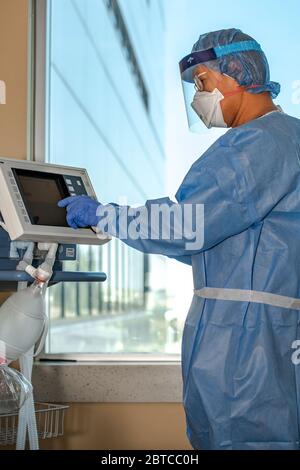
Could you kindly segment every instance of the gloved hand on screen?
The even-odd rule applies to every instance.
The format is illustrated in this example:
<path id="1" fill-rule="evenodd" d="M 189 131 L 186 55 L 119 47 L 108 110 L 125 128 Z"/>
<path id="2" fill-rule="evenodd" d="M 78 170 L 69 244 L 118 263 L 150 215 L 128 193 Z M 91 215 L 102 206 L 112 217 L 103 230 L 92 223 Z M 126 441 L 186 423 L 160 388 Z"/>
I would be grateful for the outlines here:
<path id="1" fill-rule="evenodd" d="M 79 196 L 73 196 L 65 198 L 58 202 L 58 206 L 62 208 L 66 208 L 67 212 L 67 216 L 66 218 L 69 226 L 75 229 L 80 228 L 92 226 L 97 226 L 98 221 L 99 219 L 96 214 L 98 208 L 101 204 L 88 196 L 84 195 Z"/>

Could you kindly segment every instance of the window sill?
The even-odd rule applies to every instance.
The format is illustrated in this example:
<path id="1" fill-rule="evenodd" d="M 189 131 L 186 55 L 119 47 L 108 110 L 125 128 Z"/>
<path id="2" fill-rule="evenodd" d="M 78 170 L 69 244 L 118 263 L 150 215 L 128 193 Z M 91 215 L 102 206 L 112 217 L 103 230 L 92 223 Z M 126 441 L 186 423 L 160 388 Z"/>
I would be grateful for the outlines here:
<path id="1" fill-rule="evenodd" d="M 39 401 L 56 402 L 119 403 L 129 402 L 138 403 L 182 403 L 182 387 L 181 364 L 177 355 L 177 360 L 168 361 L 164 360 L 155 361 L 151 355 L 151 360 L 138 361 L 125 359 L 121 362 L 112 359 L 95 362 L 88 361 L 68 362 L 59 361 L 35 363 L 33 373 L 33 382 L 35 393 L 35 399 Z"/>

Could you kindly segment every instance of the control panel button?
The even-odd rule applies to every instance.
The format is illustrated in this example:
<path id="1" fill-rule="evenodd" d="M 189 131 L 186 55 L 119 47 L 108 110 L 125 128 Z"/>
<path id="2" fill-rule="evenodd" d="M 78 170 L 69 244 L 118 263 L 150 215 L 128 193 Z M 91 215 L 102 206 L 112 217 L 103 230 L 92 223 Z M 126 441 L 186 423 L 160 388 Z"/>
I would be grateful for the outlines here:
<path id="1" fill-rule="evenodd" d="M 67 247 L 66 250 L 66 257 L 73 258 L 75 255 L 75 248 L 71 247 Z"/>
<path id="2" fill-rule="evenodd" d="M 66 179 L 66 182 L 68 185 L 72 185 L 72 181 L 70 179 Z"/>
<path id="3" fill-rule="evenodd" d="M 73 186 L 68 186 L 69 191 L 72 192 L 70 191 L 74 192 L 75 191 Z"/>

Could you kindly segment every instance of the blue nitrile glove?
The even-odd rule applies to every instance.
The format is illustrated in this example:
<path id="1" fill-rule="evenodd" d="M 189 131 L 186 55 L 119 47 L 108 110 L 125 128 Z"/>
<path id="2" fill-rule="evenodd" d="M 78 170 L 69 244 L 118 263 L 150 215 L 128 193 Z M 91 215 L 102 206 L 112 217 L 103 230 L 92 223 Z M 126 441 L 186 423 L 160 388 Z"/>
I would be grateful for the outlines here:
<path id="1" fill-rule="evenodd" d="M 58 206 L 62 208 L 66 208 L 67 212 L 67 216 L 66 218 L 69 226 L 75 229 L 78 228 L 93 226 L 97 226 L 99 219 L 96 214 L 97 209 L 101 204 L 88 196 L 84 195 L 79 196 L 73 196 L 65 198 L 58 202 Z"/>

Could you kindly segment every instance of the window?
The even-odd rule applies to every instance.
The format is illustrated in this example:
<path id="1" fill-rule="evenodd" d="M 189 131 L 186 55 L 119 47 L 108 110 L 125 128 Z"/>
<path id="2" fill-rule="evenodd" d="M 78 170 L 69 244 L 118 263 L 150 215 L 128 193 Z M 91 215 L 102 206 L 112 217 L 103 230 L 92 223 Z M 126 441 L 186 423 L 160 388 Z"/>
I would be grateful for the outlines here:
<path id="1" fill-rule="evenodd" d="M 224 28 L 235 24 L 260 42 L 270 61 L 271 79 L 282 83 L 282 91 L 278 101 L 286 112 L 299 117 L 299 58 L 295 57 L 291 43 L 295 45 L 299 39 L 296 17 L 292 20 L 286 7 L 277 5 L 277 12 L 266 23 L 272 3 L 255 1 L 250 10 L 247 2 L 230 0 L 226 3 L 215 0 L 211 6 L 217 14 L 203 16 L 203 4 L 197 0 L 154 0 L 143 2 L 139 0 L 43 0 L 46 6 L 46 85 L 44 119 L 46 129 L 44 147 L 46 160 L 53 163 L 87 167 L 100 202 L 143 204 L 146 199 L 173 195 L 193 161 L 201 155 L 223 131 L 208 131 L 199 136 L 188 133 L 177 62 L 189 52 L 200 33 Z M 109 279 L 103 284 L 61 284 L 49 289 L 50 332 L 47 347 L 47 353 L 130 354 L 162 354 L 179 358 L 183 326 L 192 294 L 191 268 L 163 257 L 142 255 L 116 240 L 101 247 L 79 246 L 77 261 L 66 263 L 65 269 L 105 271 Z M 257 7 L 263 20 L 257 19 Z M 296 12 L 298 4 L 291 0 Z"/>
<path id="2" fill-rule="evenodd" d="M 147 198 L 160 197 L 166 193 L 165 182 L 166 161 L 165 150 L 165 122 L 163 102 L 159 99 L 164 93 L 165 31 L 160 8 L 149 21 L 149 6 L 138 2 L 125 2 L 114 0 L 49 0 L 47 4 L 46 109 L 46 160 L 53 163 L 85 166 L 88 170 L 100 201 L 119 202 L 120 197 L 129 204 L 144 203 Z M 166 278 L 166 260 L 162 257 L 145 255 L 129 248 L 114 238 L 110 243 L 101 247 L 79 246 L 76 261 L 65 263 L 65 269 L 107 272 L 108 280 L 103 284 L 83 283 L 66 283 L 52 287 L 49 291 L 50 334 L 47 344 L 47 353 L 156 353 L 179 354 L 182 325 L 169 311 Z M 146 27 L 147 35 L 140 40 Z"/>

